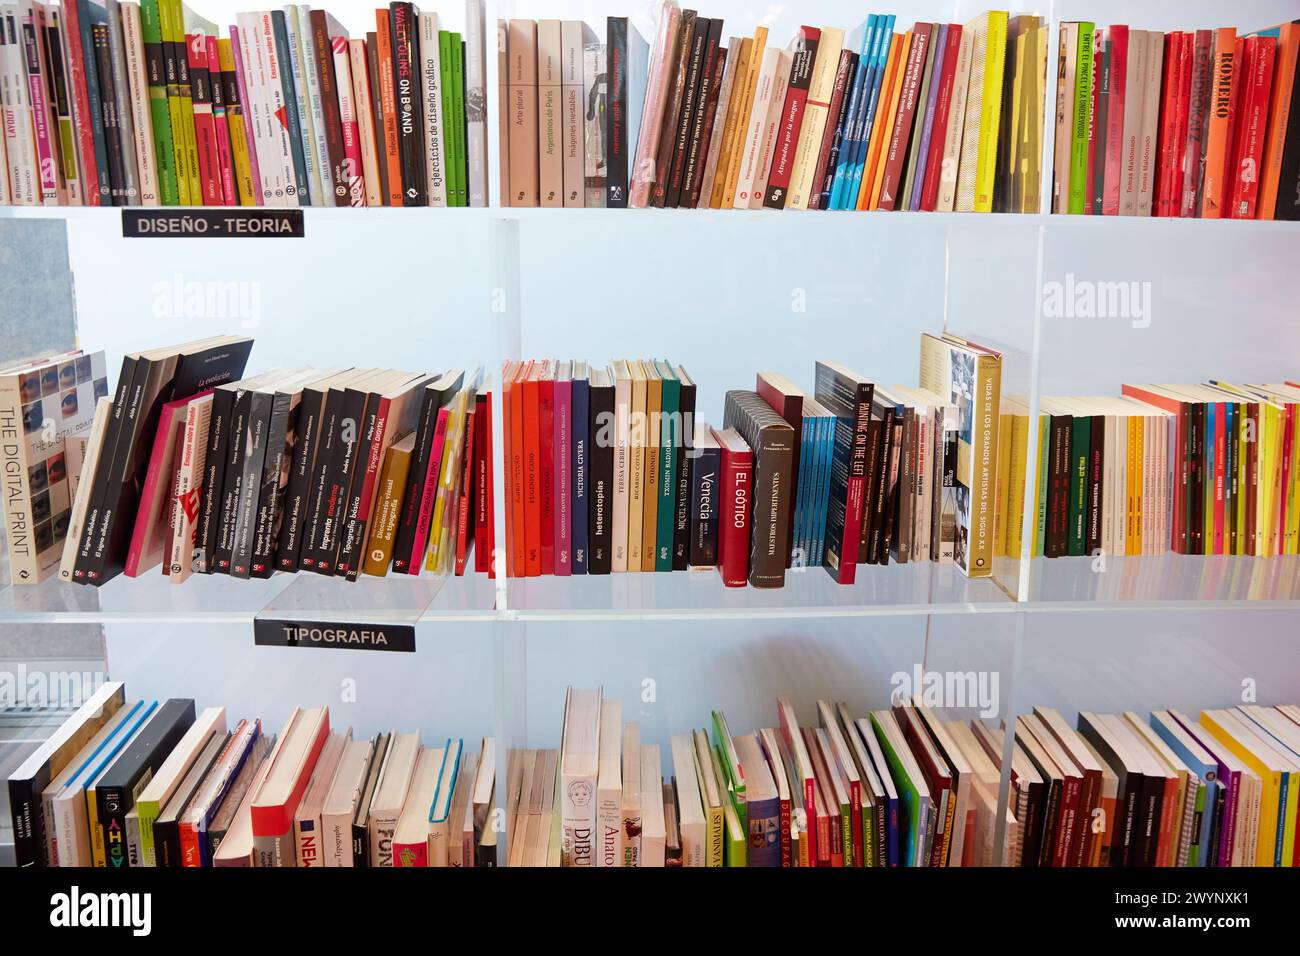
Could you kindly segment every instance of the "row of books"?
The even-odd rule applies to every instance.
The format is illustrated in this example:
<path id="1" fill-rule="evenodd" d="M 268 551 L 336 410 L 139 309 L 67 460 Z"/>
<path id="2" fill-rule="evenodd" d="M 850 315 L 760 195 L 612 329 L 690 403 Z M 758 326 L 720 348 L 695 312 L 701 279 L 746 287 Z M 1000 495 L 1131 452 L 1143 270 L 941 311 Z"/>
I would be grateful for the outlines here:
<path id="1" fill-rule="evenodd" d="M 496 740 L 484 737 L 476 754 L 456 738 L 425 746 L 419 733 L 384 732 L 364 741 L 331 729 L 327 708 L 294 709 L 278 736 L 269 737 L 256 719 L 229 726 L 224 707 L 196 712 L 193 700 L 129 701 L 122 683 L 106 684 L 9 777 L 19 866 L 186 867 L 217 866 L 496 866 L 498 841 L 507 840 L 508 866 L 631 867 L 1300 866 L 1295 837 L 1300 813 L 1300 707 L 1245 705 L 1187 715 L 1175 710 L 1107 714 L 1079 711 L 1074 729 L 1056 708 L 1038 707 L 1016 718 L 1011 733 L 979 720 L 956 720 L 917 699 L 855 717 L 847 704 L 817 700 L 812 723 L 801 725 L 790 699 L 778 698 L 773 726 L 733 735 L 723 712 L 713 710 L 707 728 L 672 735 L 667 748 L 642 742 L 640 724 L 623 720 L 622 704 L 596 689 L 566 691 L 559 748 L 508 750 L 503 793 L 496 792 Z M 1011 755 L 1009 805 L 999 814 L 1000 767 Z M 493 818 L 500 798 L 504 824 Z"/>
<path id="2" fill-rule="evenodd" d="M 0 7 L 0 67 L 3 71 L 4 136 L 0 138 L 0 203 L 135 206 L 485 206 L 487 201 L 484 10 L 481 0 L 466 0 L 464 34 L 442 28 L 440 17 L 401 0 L 375 11 L 375 30 L 356 39 L 328 12 L 301 5 L 238 15 L 227 36 L 178 0 L 66 0 L 62 4 L 22 0 Z"/>
<path id="3" fill-rule="evenodd" d="M 716 569 L 727 586 L 781 587 L 788 567 L 824 567 L 841 585 L 854 583 L 857 565 L 920 560 L 955 562 L 971 577 L 991 574 L 994 527 L 1001 354 L 949 335 L 922 337 L 920 387 L 881 387 L 834 361 L 817 362 L 811 396 L 778 372 L 759 372 L 754 390 L 728 390 L 720 427 L 697 418 L 696 384 L 682 366 L 661 360 L 620 360 L 601 370 L 581 361 L 534 360 L 508 364 L 503 368 L 507 574 L 513 577 Z M 988 467 L 976 468 L 976 455 L 987 456 Z"/>
<path id="4" fill-rule="evenodd" d="M 1299 86 L 1300 24 L 1299 20 L 1240 36 L 1233 27 L 1164 33 L 1132 29 L 1122 24 L 1101 27 L 1092 22 L 1066 22 L 1060 26 L 1055 137 L 1053 212 L 1074 214 L 1294 220 L 1300 217 L 1300 105 L 1296 99 Z"/>
<path id="5" fill-rule="evenodd" d="M 872 15 L 848 36 L 841 27 L 802 26 L 786 49 L 769 46 L 767 26 L 746 37 L 723 38 L 723 22 L 663 0 L 652 46 L 625 17 L 608 17 L 603 44 L 581 21 L 513 20 L 501 25 L 502 51 L 501 192 L 510 205 L 700 208 L 855 209 L 1037 212 L 1048 30 L 1041 17 L 987 12 L 966 24 L 921 23 L 896 33 L 894 15 Z"/>
<path id="6" fill-rule="evenodd" d="M 480 373 L 453 370 L 439 375 L 377 369 L 276 369 L 246 378 L 242 374 L 253 341 L 245 338 L 221 337 L 126 356 L 114 397 L 101 397 L 85 441 L 79 479 L 61 524 L 64 535 L 43 550 L 13 551 L 16 581 L 34 582 L 57 571 L 62 580 L 99 585 L 122 573 L 134 578 L 158 567 L 176 584 L 196 573 L 222 573 L 243 579 L 302 569 L 354 580 L 361 574 L 463 573 L 478 541 L 474 569 L 491 573 L 491 403 Z M 11 504 L 6 523 L 12 529 L 22 514 Z"/>
<path id="7" fill-rule="evenodd" d="M 351 728 L 332 732 L 327 708 L 294 709 L 278 735 L 267 734 L 259 719 L 242 719 L 232 725 L 223 706 L 196 711 L 193 699 L 127 700 L 122 682 L 106 684 L 8 779 L 18 865 L 52 867 L 180 867 L 465 866 L 496 865 L 492 842 L 480 840 L 494 798 L 495 741 L 485 737 L 476 753 L 451 737 L 436 746 L 422 747 L 419 733 L 386 732 L 355 740 Z"/>
<path id="8" fill-rule="evenodd" d="M 1019 558 L 1025 521 L 1035 522 L 1031 556 L 1180 554 L 1273 556 L 1300 554 L 1300 444 L 1294 437 L 1300 400 L 1300 382 L 1242 385 L 1212 379 L 1202 384 L 1125 384 L 1119 397 L 1046 397 L 1041 400 L 1037 426 L 1037 463 L 1028 469 L 1029 403 L 1020 396 L 1003 397 L 1001 429 L 1008 439 L 1001 446 L 999 521 L 996 528 L 998 554 Z M 1023 507 L 1026 469 L 1034 477 L 1030 507 Z"/>

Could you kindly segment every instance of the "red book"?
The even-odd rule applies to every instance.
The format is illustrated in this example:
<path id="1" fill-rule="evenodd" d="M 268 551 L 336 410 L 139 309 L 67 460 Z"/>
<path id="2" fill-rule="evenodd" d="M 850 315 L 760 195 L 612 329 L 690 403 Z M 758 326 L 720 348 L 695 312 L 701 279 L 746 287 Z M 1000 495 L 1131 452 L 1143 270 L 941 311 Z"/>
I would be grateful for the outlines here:
<path id="1" fill-rule="evenodd" d="M 1175 553 L 1186 554 L 1193 553 L 1187 528 L 1184 523 L 1184 502 L 1190 479 L 1191 462 L 1189 458 L 1190 451 L 1187 446 L 1190 421 L 1190 400 L 1179 399 L 1160 392 L 1153 392 L 1139 386 L 1123 384 L 1120 393 L 1168 412 L 1175 414 L 1175 448 L 1179 457 L 1174 466 L 1173 497 L 1170 547 Z"/>
<path id="2" fill-rule="evenodd" d="M 848 87 L 853 78 L 856 55 L 847 46 L 841 52 L 831 98 L 829 104 L 822 142 L 819 149 L 819 156 L 813 180 L 814 188 L 809 196 L 808 209 L 819 209 L 821 200 L 821 184 L 825 183 L 831 152 L 839 125 L 838 120 L 844 107 L 844 98 L 849 92 Z"/>
<path id="3" fill-rule="evenodd" d="M 140 495 L 124 570 L 127 577 L 135 577 L 161 563 L 166 571 L 172 523 L 170 517 L 176 501 L 173 488 L 177 470 L 175 454 L 183 441 L 187 408 L 190 403 L 209 394 L 210 390 L 186 398 L 173 401 L 162 406 L 144 482 Z"/>
<path id="4" fill-rule="evenodd" d="M 525 549 L 525 575 L 538 577 L 542 572 L 541 536 L 540 465 L 540 380 L 542 364 L 530 363 L 527 377 L 523 382 L 523 436 L 522 440 Z"/>
<path id="5" fill-rule="evenodd" d="M 763 205 L 769 208 L 784 209 L 793 170 L 796 150 L 805 113 L 812 72 L 820 39 L 820 29 L 804 25 L 800 29 L 793 58 L 790 77 L 771 163 Z"/>
<path id="6" fill-rule="evenodd" d="M 1195 47 L 1194 33 L 1180 33 L 1176 56 L 1175 91 L 1175 117 L 1169 149 L 1168 209 L 1167 215 L 1174 217 L 1183 215 L 1184 158 L 1189 118 L 1190 88 Z"/>
<path id="7" fill-rule="evenodd" d="M 1129 29 L 1127 25 L 1111 25 L 1107 33 L 1111 56 L 1109 98 L 1107 113 L 1106 146 L 1104 177 L 1103 215 L 1119 215 L 1122 178 L 1124 116 L 1127 96 L 1126 81 L 1128 54 Z"/>
<path id="8" fill-rule="evenodd" d="M 217 37 L 206 37 L 207 58 L 212 98 L 218 167 L 224 205 L 240 205 L 235 182 L 233 161 L 226 113 L 225 88 L 219 63 Z"/>
<path id="9" fill-rule="evenodd" d="M 518 363 L 504 362 L 501 369 L 503 432 L 503 483 L 505 510 L 505 574 L 509 577 L 515 576 L 514 542 L 515 538 L 512 503 L 513 490 L 511 479 L 512 441 L 510 422 L 512 380 L 518 369 Z M 480 557 L 476 548 L 476 570 L 483 570 Z"/>
<path id="10" fill-rule="evenodd" d="M 538 483 L 537 495 L 539 508 L 540 575 L 555 574 L 555 517 L 556 505 L 554 498 L 556 483 L 554 459 L 555 428 L 554 379 L 556 370 L 554 361 L 547 360 L 543 363 L 538 388 L 538 438 L 537 451 L 539 460 L 537 465 Z"/>
<path id="11" fill-rule="evenodd" d="M 1102 49 L 1103 43 L 1101 30 L 1094 30 L 1092 37 L 1093 50 L 1090 77 L 1090 110 L 1088 120 L 1088 132 L 1087 159 L 1085 171 L 1084 214 L 1092 214 L 1092 199 L 1095 193 L 1095 189 L 1098 158 L 1096 154 L 1100 131 L 1098 125 L 1101 96 Z"/>
<path id="12" fill-rule="evenodd" d="M 479 395 L 475 421 L 475 477 L 474 482 L 475 510 L 474 547 L 476 572 L 488 572 L 489 577 L 495 577 L 494 546 L 494 484 L 492 442 L 493 434 L 491 392 Z"/>
<path id="13" fill-rule="evenodd" d="M 1220 214 L 1222 218 L 1232 218 L 1230 204 L 1237 172 L 1240 166 L 1239 159 L 1240 142 L 1238 133 L 1243 124 L 1238 122 L 1244 111 L 1245 91 L 1249 74 L 1249 53 L 1253 53 L 1255 47 L 1247 47 L 1247 36 L 1238 36 L 1235 41 L 1232 63 L 1231 105 L 1227 128 L 1221 180 L 1221 205 Z"/>
<path id="14" fill-rule="evenodd" d="M 270 756 L 270 768 L 252 799 L 251 819 L 256 861 L 263 866 L 269 854 L 287 861 L 282 865 L 291 865 L 294 858 L 294 817 L 330 730 L 328 710 L 322 707 L 306 710 L 295 708 L 277 740 Z"/>
<path id="15" fill-rule="evenodd" d="M 61 6 L 65 26 L 64 39 L 67 46 L 66 57 L 76 116 L 81 120 L 75 124 L 76 138 L 84 204 L 88 206 L 99 206 L 103 204 L 103 195 L 99 181 L 94 142 L 93 125 L 88 119 L 91 115 L 85 69 L 85 52 L 81 41 L 78 2 L 69 2 Z M 103 184 L 104 193 L 108 191 L 108 184 Z"/>
<path id="16" fill-rule="evenodd" d="M 930 40 L 934 24 L 918 23 L 915 27 L 903 76 L 897 116 L 886 153 L 878 207 L 883 210 L 894 210 L 899 207 L 897 192 L 902 186 L 903 169 L 916 116 L 918 95 Z"/>
<path id="17" fill-rule="evenodd" d="M 1243 108 L 1237 127 L 1237 162 L 1231 185 L 1232 192 L 1227 211 L 1232 218 L 1252 219 L 1256 217 L 1257 203 L 1264 160 L 1264 145 L 1277 46 L 1277 39 L 1268 35 L 1248 38 L 1247 71 L 1243 76 Z"/>
<path id="18" fill-rule="evenodd" d="M 1226 193 L 1224 175 L 1230 161 L 1232 137 L 1231 133 L 1235 80 L 1238 73 L 1237 37 L 1234 28 L 1221 28 L 1214 32 L 1213 55 L 1208 92 L 1207 125 L 1205 135 L 1203 181 L 1201 196 L 1200 215 L 1204 218 L 1222 218 Z"/>
<path id="19" fill-rule="evenodd" d="M 191 89 L 194 121 L 200 175 L 201 197 L 203 205 L 218 206 L 225 204 L 221 183 L 220 169 L 213 112 L 212 85 L 209 72 L 206 38 L 201 34 L 186 34 L 185 38 Z"/>
<path id="20" fill-rule="evenodd" d="M 409 574 L 418 575 L 422 566 L 437 493 L 442 457 L 446 447 L 446 439 L 450 410 L 447 405 L 439 410 L 425 476 L 421 488 L 421 497 L 412 549 L 406 569 Z"/>
<path id="21" fill-rule="evenodd" d="M 1212 82 L 1213 34 L 1211 30 L 1197 30 L 1194 36 L 1188 99 L 1187 130 L 1183 163 L 1183 188 L 1181 217 L 1196 217 L 1200 215 L 1201 197 L 1204 184 L 1204 146 L 1208 127 L 1210 94 Z"/>
<path id="22" fill-rule="evenodd" d="M 524 384 L 532 369 L 532 362 L 522 364 L 517 368 L 513 379 L 510 418 L 508 425 L 511 435 L 510 472 L 509 476 L 512 489 L 510 508 L 513 518 L 514 533 L 513 537 L 514 575 L 521 578 L 527 575 L 527 554 L 525 469 Z"/>
<path id="23" fill-rule="evenodd" d="M 1176 32 L 1165 34 L 1162 67 L 1163 72 L 1160 99 L 1160 108 L 1158 125 L 1157 170 L 1154 182 L 1153 216 L 1171 216 L 1170 192 L 1172 167 L 1171 159 L 1176 127 L 1176 77 L 1178 70 L 1177 60 L 1181 34 Z"/>
<path id="24" fill-rule="evenodd" d="M 947 32 L 940 82 L 929 152 L 926 158 L 921 207 L 926 211 L 935 211 L 941 175 L 945 141 L 945 136 L 939 133 L 947 130 L 952 104 L 952 95 L 962 35 L 962 24 L 949 24 Z"/>
<path id="25" fill-rule="evenodd" d="M 754 454 L 735 429 L 712 429 L 722 451 L 720 487 L 722 491 L 717 562 L 725 585 L 729 587 L 744 587 L 748 581 Z"/>
<path id="26" fill-rule="evenodd" d="M 454 570 L 455 576 L 463 576 L 466 566 L 468 545 L 472 537 L 470 530 L 476 517 L 477 503 L 474 499 L 474 480 L 477 473 L 477 444 L 479 429 L 478 419 L 483 407 L 476 400 L 465 430 L 465 445 L 463 469 L 456 501 L 455 528 L 455 549 Z M 476 511 L 471 515 L 471 507 Z"/>

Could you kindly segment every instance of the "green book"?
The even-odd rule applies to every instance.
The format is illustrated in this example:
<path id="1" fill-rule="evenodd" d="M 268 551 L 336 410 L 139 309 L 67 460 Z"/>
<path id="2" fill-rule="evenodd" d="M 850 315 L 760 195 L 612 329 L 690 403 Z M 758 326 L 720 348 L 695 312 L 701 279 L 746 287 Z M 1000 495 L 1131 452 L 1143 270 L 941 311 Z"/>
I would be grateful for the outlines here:
<path id="1" fill-rule="evenodd" d="M 723 776 L 723 783 L 727 790 L 743 831 L 747 828 L 748 820 L 747 815 L 745 782 L 740 762 L 733 743 L 724 714 L 720 711 L 711 711 L 712 743 L 717 753 Z"/>
<path id="2" fill-rule="evenodd" d="M 900 804 L 906 811 L 906 820 L 900 820 L 900 830 L 904 838 L 902 864 L 908 866 L 922 866 L 927 864 L 924 845 L 930 813 L 930 799 L 918 772 L 914 773 L 910 765 L 911 759 L 893 715 L 887 709 L 870 713 L 871 722 L 899 795 Z"/>
<path id="3" fill-rule="evenodd" d="M 659 471 L 655 565 L 656 572 L 673 571 L 673 548 L 676 516 L 677 468 L 677 450 L 682 444 L 682 426 L 680 414 L 680 397 L 681 383 L 667 362 L 658 360 L 654 365 L 662 378 Z"/>
<path id="4" fill-rule="evenodd" d="M 455 172 L 457 186 L 456 193 L 456 205 L 463 207 L 468 205 L 465 92 L 464 47 L 461 34 L 453 32 L 451 38 L 453 109 L 452 118 L 452 128 L 454 149 L 452 153 L 452 167 Z"/>
<path id="5" fill-rule="evenodd" d="M 1067 553 L 1071 556 L 1083 556 L 1086 550 L 1086 531 L 1088 504 L 1088 465 L 1090 454 L 1091 416 L 1083 414 L 1074 414 L 1071 425 L 1069 519 L 1067 545 Z"/>
<path id="6" fill-rule="evenodd" d="M 1089 135 L 1091 124 L 1093 57 L 1095 37 L 1095 23 L 1082 21 L 1078 26 L 1078 39 L 1072 119 L 1068 206 L 1069 214 L 1083 214 L 1091 199 L 1087 194 L 1087 174 Z"/>
<path id="7" fill-rule="evenodd" d="M 450 48 L 451 32 L 443 30 L 438 33 L 439 55 L 439 92 L 442 102 L 442 141 L 441 145 L 444 177 L 448 207 L 458 206 L 454 155 L 454 121 L 453 117 L 454 99 L 452 88 L 452 74 L 453 66 Z"/>
<path id="8" fill-rule="evenodd" d="M 1048 498 L 1048 476 L 1050 457 L 1050 415 L 1040 414 L 1039 419 L 1038 461 L 1037 480 L 1038 493 L 1036 503 L 1036 536 L 1034 556 L 1041 556 L 1045 554 L 1045 539 Z"/>
<path id="9" fill-rule="evenodd" d="M 176 153 L 173 143 L 160 6 L 159 0 L 142 0 L 140 12 L 148 94 L 158 174 L 161 204 L 167 206 L 180 205 L 176 163 Z"/>
<path id="10" fill-rule="evenodd" d="M 729 867 L 747 867 L 747 840 L 745 827 L 737 814 L 734 806 L 729 802 L 724 802 L 724 866 Z"/>

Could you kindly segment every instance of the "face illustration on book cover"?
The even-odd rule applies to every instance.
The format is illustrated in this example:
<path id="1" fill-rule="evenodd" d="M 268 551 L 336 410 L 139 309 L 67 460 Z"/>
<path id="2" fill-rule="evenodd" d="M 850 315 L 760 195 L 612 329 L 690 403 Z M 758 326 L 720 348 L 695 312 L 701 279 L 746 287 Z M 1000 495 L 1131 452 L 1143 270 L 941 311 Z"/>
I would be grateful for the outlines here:
<path id="1" fill-rule="evenodd" d="M 971 480 L 973 437 L 973 419 L 975 400 L 975 354 L 956 349 L 950 349 L 952 390 L 959 416 L 959 448 L 957 479 L 952 490 L 955 500 L 957 534 L 954 549 L 954 561 L 960 567 L 966 567 L 969 543 Z"/>

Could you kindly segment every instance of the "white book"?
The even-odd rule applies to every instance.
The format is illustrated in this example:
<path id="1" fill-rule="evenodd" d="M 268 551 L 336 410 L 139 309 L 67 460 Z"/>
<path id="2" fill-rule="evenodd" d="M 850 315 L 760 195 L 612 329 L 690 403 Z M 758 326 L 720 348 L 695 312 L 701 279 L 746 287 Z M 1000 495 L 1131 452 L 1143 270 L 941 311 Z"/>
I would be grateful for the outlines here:
<path id="1" fill-rule="evenodd" d="M 672 761 L 676 786 L 678 821 L 682 854 L 682 866 L 687 867 L 702 867 L 706 865 L 707 832 L 706 823 L 698 781 L 693 739 L 691 734 L 680 734 L 672 736 L 671 743 Z"/>
<path id="2" fill-rule="evenodd" d="M 958 64 L 959 83 L 962 72 L 966 73 L 962 91 L 963 115 L 959 137 L 953 157 L 952 175 L 955 200 L 945 211 L 969 212 L 974 210 L 976 185 L 978 173 L 979 147 L 983 109 L 983 89 L 984 69 L 988 45 L 988 15 L 984 14 L 964 25 Z M 969 35 L 970 45 L 964 63 L 962 53 L 967 51 L 966 39 Z M 944 166 L 948 166 L 946 154 Z"/>
<path id="3" fill-rule="evenodd" d="M 82 466 L 82 475 L 92 479 L 80 481 L 73 497 L 73 503 L 59 567 L 59 580 L 71 582 L 79 543 L 89 507 L 94 483 L 93 479 L 104 444 L 113 409 L 113 399 L 106 396 L 98 400 Z"/>
<path id="4" fill-rule="evenodd" d="M 336 81 L 336 86 L 346 170 L 349 204 L 353 207 L 365 206 L 366 187 L 363 166 L 360 153 L 359 130 L 353 84 L 350 49 L 346 31 L 340 30 L 338 34 L 331 32 L 331 44 Z"/>
<path id="5" fill-rule="evenodd" d="M 768 48 L 764 52 L 756 83 L 751 112 L 743 128 L 744 134 L 739 143 L 742 148 L 738 179 L 734 197 L 733 208 L 748 208 L 755 184 L 759 176 L 759 156 L 761 151 L 764 131 L 772 98 L 778 68 L 783 50 Z"/>
<path id="6" fill-rule="evenodd" d="M 295 207 L 300 205 L 288 124 L 281 118 L 288 107 L 281 77 L 286 64 L 280 64 L 277 52 L 272 18 L 269 12 L 238 14 L 241 30 L 241 46 L 246 40 L 252 48 L 255 75 L 258 91 L 249 90 L 250 96 L 260 103 L 261 109 L 255 128 L 263 136 L 255 141 L 260 173 L 270 188 L 270 195 L 264 194 L 264 206 Z M 249 33 L 245 34 L 243 24 L 246 17 L 249 22 Z M 249 55 L 245 51 L 245 65 L 247 70 Z"/>
<path id="7" fill-rule="evenodd" d="M 367 740 L 351 740 L 345 746 L 321 809 L 321 825 L 324 865 L 328 867 L 344 867 L 353 866 L 352 828 L 363 798 L 369 772 L 375 753 L 375 739 Z"/>
<path id="8" fill-rule="evenodd" d="M 595 865 L 599 867 L 618 867 L 622 860 L 622 804 L 623 788 L 622 757 L 623 731 L 620 701 L 605 699 L 601 704 L 599 764 L 597 788 L 597 831 L 599 842 Z"/>
<path id="9" fill-rule="evenodd" d="M 484 0 L 466 0 L 464 46 L 464 97 L 466 128 L 466 166 L 468 177 L 468 206 L 473 207 L 486 207 L 488 200 L 488 158 L 485 33 L 487 29 Z"/>
<path id="10" fill-rule="evenodd" d="M 218 735 L 224 737 L 227 731 L 227 715 L 223 707 L 211 707 L 203 710 L 137 797 L 132 812 L 137 814 L 137 826 L 148 830 L 147 839 L 141 840 L 141 852 L 132 858 L 132 865 L 156 866 L 156 847 L 152 835 L 152 828 L 157 813 L 166 805 L 212 737 Z M 148 808 L 144 820 L 139 819 L 139 810 Z"/>
<path id="11" fill-rule="evenodd" d="M 365 41 L 358 39 L 350 39 L 348 45 L 353 81 L 354 102 L 365 192 L 365 205 L 374 207 L 383 205 L 382 186 L 379 170 L 379 159 L 370 86 L 367 80 L 369 69 Z"/>
<path id="12" fill-rule="evenodd" d="M 125 2 L 120 8 L 125 46 L 125 71 L 129 86 L 129 97 L 134 146 L 139 175 L 139 194 L 136 201 L 142 206 L 160 206 L 157 162 L 147 84 L 145 59 L 139 5 Z"/>
<path id="13" fill-rule="evenodd" d="M 453 849 L 459 866 L 461 846 L 452 844 L 452 830 L 453 820 L 452 807 L 462 764 L 463 740 L 447 740 L 444 746 L 444 755 L 433 799 L 428 811 L 428 833 L 427 840 L 428 866 L 445 868 L 451 865 Z"/>
<path id="14" fill-rule="evenodd" d="M 606 135 L 608 87 L 606 47 L 589 28 L 583 25 L 583 62 L 582 71 L 583 89 L 579 101 L 579 121 L 583 128 L 580 139 L 584 158 L 584 203 L 585 207 L 600 208 L 606 207 L 608 183 Z"/>
<path id="15" fill-rule="evenodd" d="M 537 25 L 537 122 L 540 206 L 545 207 L 563 207 L 563 127 L 561 59 L 563 55 L 562 22 L 555 19 L 541 19 Z"/>
<path id="16" fill-rule="evenodd" d="M 428 204 L 435 207 L 447 207 L 448 201 L 446 148 L 443 118 L 443 96 L 439 41 L 439 19 L 437 13 L 420 12 L 418 19 L 420 34 L 419 52 L 422 60 L 421 79 L 423 102 Z"/>
<path id="17" fill-rule="evenodd" d="M 4 123 L 12 202 L 16 205 L 36 205 L 42 203 L 42 189 L 39 175 L 34 124 L 22 38 L 22 24 L 17 5 L 11 4 L 0 10 L 3 44 L 0 48 L 1 77 L 5 88 Z"/>
<path id="18" fill-rule="evenodd" d="M 594 855 L 601 713 L 601 691 L 569 689 L 566 698 L 560 767 L 562 798 L 562 865 L 584 867 L 595 866 Z"/>
<path id="19" fill-rule="evenodd" d="M 285 204 L 285 189 L 284 168 L 274 150 L 270 98 L 266 88 L 269 81 L 265 53 L 265 44 L 261 36 L 262 19 L 257 13 L 237 13 L 236 21 L 240 39 L 247 102 L 243 103 L 245 122 L 251 130 L 259 180 L 256 185 L 261 191 L 262 204 L 272 206 Z M 269 14 L 265 17 L 266 27 L 270 28 Z"/>
<path id="20" fill-rule="evenodd" d="M 32 95 L 34 129 L 37 135 L 38 172 L 43 203 L 48 205 L 66 203 L 67 194 L 59 159 L 59 133 L 55 123 L 53 99 L 47 80 L 50 76 L 43 33 L 47 22 L 45 5 L 33 0 L 18 0 L 21 17 L 36 38 L 35 53 L 37 60 L 36 74 L 28 73 L 28 84 L 37 83 L 41 96 Z M 120 15 L 115 8 L 110 15 L 110 30 L 115 30 L 112 40 L 111 61 L 121 85 L 120 93 L 114 97 L 119 108 L 129 109 L 129 95 L 126 90 Z M 129 112 L 121 118 L 124 137 L 131 137 Z M 133 143 L 123 142 L 123 153 L 135 151 Z M 133 164 L 129 172 L 134 175 L 135 170 Z"/>
<path id="21" fill-rule="evenodd" d="M 563 206 L 568 207 L 585 207 L 585 175 L 586 171 L 584 109 L 584 59 L 583 26 L 582 21 L 566 20 L 561 23 L 561 56 L 559 69 L 561 90 L 560 117 L 563 187 Z"/>
<path id="22" fill-rule="evenodd" d="M 627 867 L 638 867 L 642 864 L 640 856 L 642 828 L 641 787 L 641 774 L 642 758 L 638 723 L 633 722 L 625 725 L 623 730 L 621 815 L 622 819 L 622 856 L 621 865 Z"/>
<path id="23" fill-rule="evenodd" d="M 307 196 L 301 197 L 303 203 L 315 206 L 333 204 L 328 200 L 322 175 L 323 169 L 316 151 L 315 121 L 309 99 L 310 81 L 307 74 L 307 61 L 305 57 L 305 46 L 309 44 L 310 21 L 303 22 L 300 5 L 285 5 L 283 9 L 286 27 L 287 44 L 290 60 L 289 67 L 294 89 L 294 101 L 289 107 L 296 109 L 299 120 L 299 132 L 307 184 Z"/>
<path id="24" fill-rule="evenodd" d="M 331 733 L 324 743 L 296 812 L 293 826 L 297 866 L 307 868 L 324 867 L 327 848 L 323 826 L 322 811 L 344 752 L 351 741 L 351 728 L 344 733 Z"/>
<path id="25" fill-rule="evenodd" d="M 168 562 L 168 577 L 172 584 L 179 584 L 191 576 L 199 513 L 202 496 L 202 486 L 212 405 L 212 395 L 207 395 L 190 402 L 187 406 L 183 433 L 180 440 L 179 463 L 176 469 L 175 500 L 172 512 L 172 528 Z"/>
<path id="26" fill-rule="evenodd" d="M 393 839 L 407 795 L 420 749 L 420 736 L 418 732 L 393 734 L 370 805 L 367 824 L 369 841 L 370 865 L 376 867 L 394 867 Z"/>
<path id="27" fill-rule="evenodd" d="M 1140 181 L 1141 144 L 1145 98 L 1143 91 L 1149 50 L 1147 32 L 1142 30 L 1130 30 L 1125 86 L 1126 92 L 1122 127 L 1120 183 L 1120 215 L 1137 215 Z"/>
<path id="28" fill-rule="evenodd" d="M 298 33 L 302 70 L 306 87 L 306 102 L 309 119 L 310 145 L 320 197 L 318 201 L 312 193 L 312 203 L 331 207 L 336 203 L 333 177 L 329 157 L 327 131 L 320 86 L 320 65 L 310 19 L 310 5 L 301 4 L 296 6 L 299 29 Z"/>
<path id="29" fill-rule="evenodd" d="M 749 208 L 758 209 L 763 208 L 773 157 L 781 130 L 783 126 L 785 101 L 795 54 L 789 50 L 780 50 L 769 98 L 767 115 L 760 132 L 760 146 L 753 187 L 750 191 Z"/>
<path id="30" fill-rule="evenodd" d="M 651 868 L 661 868 L 665 867 L 666 843 L 666 825 L 663 800 L 661 755 L 659 745 L 642 745 L 641 750 L 640 804 L 642 820 L 642 828 L 639 866 Z"/>

